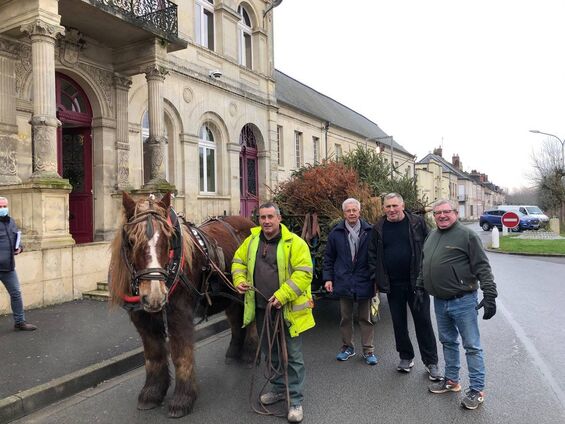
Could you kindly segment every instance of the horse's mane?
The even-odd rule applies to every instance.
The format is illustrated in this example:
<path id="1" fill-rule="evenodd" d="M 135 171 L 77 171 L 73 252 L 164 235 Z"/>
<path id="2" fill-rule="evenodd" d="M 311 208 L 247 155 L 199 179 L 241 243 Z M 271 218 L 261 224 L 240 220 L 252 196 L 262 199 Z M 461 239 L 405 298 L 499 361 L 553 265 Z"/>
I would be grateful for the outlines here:
<path id="1" fill-rule="evenodd" d="M 125 208 L 122 208 L 122 217 L 114 238 L 110 246 L 111 257 L 108 278 L 109 282 L 110 300 L 112 306 L 124 304 L 123 295 L 130 295 L 130 283 L 132 278 L 129 269 L 122 256 L 122 247 L 124 235 L 124 226 L 128 224 Z M 171 239 L 174 233 L 174 228 L 166 219 L 168 211 L 152 200 L 142 199 L 136 203 L 134 217 L 140 212 L 148 211 L 150 203 L 161 217 L 165 218 L 165 220 L 153 220 L 156 230 L 160 232 L 166 237 L 171 248 Z M 147 234 L 146 236 L 147 223 L 145 218 L 126 230 L 129 236 L 132 257 L 143 253 L 147 245 Z M 181 224 L 181 228 L 183 241 L 184 266 L 187 270 L 186 264 L 191 263 L 194 253 L 191 238 L 185 225 Z"/>

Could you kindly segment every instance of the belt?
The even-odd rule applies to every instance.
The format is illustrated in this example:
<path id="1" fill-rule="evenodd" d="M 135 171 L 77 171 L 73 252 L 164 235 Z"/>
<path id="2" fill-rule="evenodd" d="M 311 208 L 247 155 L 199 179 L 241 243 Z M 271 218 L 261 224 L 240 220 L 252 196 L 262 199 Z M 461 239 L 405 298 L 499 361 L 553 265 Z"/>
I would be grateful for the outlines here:
<path id="1" fill-rule="evenodd" d="M 464 291 L 450 297 L 444 298 L 435 296 L 438 298 L 438 299 L 446 301 L 454 300 L 462 297 L 466 295 L 475 292 L 473 291 Z"/>

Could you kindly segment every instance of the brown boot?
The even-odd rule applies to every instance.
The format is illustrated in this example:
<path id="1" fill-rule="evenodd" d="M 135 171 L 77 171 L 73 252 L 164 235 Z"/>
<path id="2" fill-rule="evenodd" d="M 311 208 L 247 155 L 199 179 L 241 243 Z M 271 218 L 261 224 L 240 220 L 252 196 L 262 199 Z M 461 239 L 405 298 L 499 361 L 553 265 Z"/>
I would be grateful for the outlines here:
<path id="1" fill-rule="evenodd" d="M 15 331 L 33 331 L 37 329 L 38 328 L 34 325 L 30 324 L 25 321 L 23 321 L 19 323 L 16 323 L 14 327 Z"/>

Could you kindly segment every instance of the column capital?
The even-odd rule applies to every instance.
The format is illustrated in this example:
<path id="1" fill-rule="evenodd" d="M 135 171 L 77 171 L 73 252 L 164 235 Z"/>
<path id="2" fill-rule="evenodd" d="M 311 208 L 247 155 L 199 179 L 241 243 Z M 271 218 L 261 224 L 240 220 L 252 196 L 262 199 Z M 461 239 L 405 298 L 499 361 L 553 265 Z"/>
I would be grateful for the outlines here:
<path id="1" fill-rule="evenodd" d="M 155 65 L 151 65 L 145 69 L 145 72 L 147 81 L 156 80 L 164 81 L 166 76 L 169 73 L 164 67 Z"/>
<path id="2" fill-rule="evenodd" d="M 0 38 L 0 57 L 6 57 L 10 59 L 14 59 L 14 60 L 18 59 L 20 50 L 20 46 L 14 42 L 4 39 Z"/>
<path id="3" fill-rule="evenodd" d="M 115 87 L 119 89 L 128 90 L 129 90 L 132 84 L 132 82 L 131 78 L 115 73 L 113 77 L 113 82 Z"/>
<path id="4" fill-rule="evenodd" d="M 30 37 L 39 36 L 43 36 L 51 38 L 55 40 L 56 38 L 65 34 L 65 28 L 59 25 L 51 24 L 40 19 L 37 19 L 33 21 L 25 24 L 21 26 L 20 31 L 29 34 Z"/>

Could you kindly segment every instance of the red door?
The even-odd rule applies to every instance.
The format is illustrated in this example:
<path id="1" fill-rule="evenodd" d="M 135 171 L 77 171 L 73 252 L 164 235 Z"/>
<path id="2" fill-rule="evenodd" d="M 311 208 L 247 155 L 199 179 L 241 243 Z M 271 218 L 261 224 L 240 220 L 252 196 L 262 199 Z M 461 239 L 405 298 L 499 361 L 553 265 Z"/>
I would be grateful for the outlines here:
<path id="1" fill-rule="evenodd" d="M 244 126 L 240 135 L 240 141 L 241 149 L 239 161 L 240 175 L 240 213 L 242 216 L 251 217 L 254 211 L 258 206 L 258 164 L 256 140 L 253 131 L 249 125 Z"/>
<path id="2" fill-rule="evenodd" d="M 73 188 L 69 196 L 69 220 L 70 232 L 77 244 L 91 242 L 93 241 L 93 205 L 92 182 L 92 154 L 91 131 L 92 112 L 87 98 L 81 87 L 68 77 L 57 73 L 56 77 L 57 111 L 58 119 L 63 123 L 58 133 L 58 172 L 64 178 L 68 179 Z"/>

